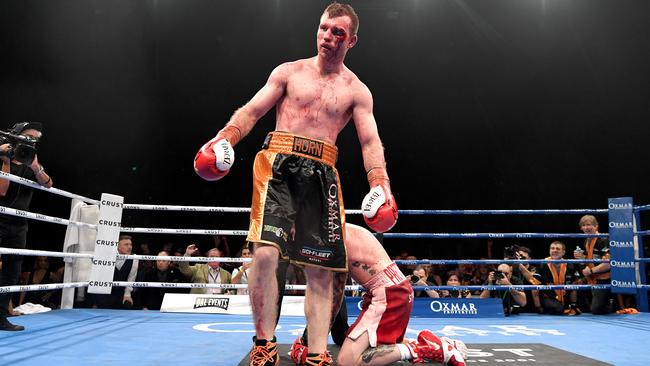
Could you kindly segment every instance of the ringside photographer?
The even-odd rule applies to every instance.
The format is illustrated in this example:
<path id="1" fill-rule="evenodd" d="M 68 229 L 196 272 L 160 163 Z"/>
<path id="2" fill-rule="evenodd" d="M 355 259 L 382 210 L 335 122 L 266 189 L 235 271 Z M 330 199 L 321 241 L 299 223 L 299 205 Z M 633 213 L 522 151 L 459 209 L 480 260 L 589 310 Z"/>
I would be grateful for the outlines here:
<path id="1" fill-rule="evenodd" d="M 36 144 L 41 139 L 43 132 L 43 124 L 36 122 L 24 122 L 15 124 L 9 131 L 0 131 L 0 162 L 2 171 L 8 173 L 37 182 L 42 186 L 51 187 L 53 183 L 51 177 L 45 172 L 45 168 L 40 164 L 36 152 Z M 0 245 L 4 247 L 22 249 L 26 248 L 26 237 L 28 229 L 28 224 L 26 218 L 4 215 L 0 215 Z M 5 179 L 0 179 L 0 206 L 21 210 L 29 210 L 33 192 L 33 188 L 26 186 L 12 183 Z M 0 279 L 0 286 L 11 286 L 16 284 L 20 275 L 23 260 L 22 256 L 12 255 L 3 255 L 3 264 Z M 10 293 L 2 293 L 0 297 L 0 330 L 11 331 L 25 330 L 23 326 L 13 324 L 7 320 Z"/>
<path id="2" fill-rule="evenodd" d="M 497 290 L 491 291 L 486 289 L 481 292 L 480 298 L 502 298 L 505 316 L 518 313 L 518 309 L 526 305 L 526 296 L 524 292 L 512 288 L 508 290 Z M 487 285 L 501 285 L 506 286 L 515 285 L 515 286 L 524 284 L 518 278 L 513 277 L 512 268 L 507 264 L 501 264 L 497 267 L 497 271 L 489 272 Z"/>

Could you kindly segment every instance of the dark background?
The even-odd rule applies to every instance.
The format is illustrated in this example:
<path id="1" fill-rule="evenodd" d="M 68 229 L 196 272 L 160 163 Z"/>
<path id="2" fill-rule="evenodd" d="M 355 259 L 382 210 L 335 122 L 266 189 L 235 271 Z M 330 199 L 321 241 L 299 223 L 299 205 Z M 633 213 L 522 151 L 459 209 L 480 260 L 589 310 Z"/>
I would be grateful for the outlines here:
<path id="1" fill-rule="evenodd" d="M 359 42 L 345 62 L 372 91 L 393 189 L 401 209 L 487 209 L 606 208 L 608 197 L 632 196 L 637 204 L 650 203 L 646 162 L 650 159 L 647 143 L 650 117 L 650 2 L 643 0 L 474 0 L 352 1 L 360 17 Z M 274 127 L 274 112 L 270 112 L 236 148 L 237 162 L 229 176 L 215 184 L 203 181 L 193 173 L 192 161 L 197 149 L 223 126 L 235 109 L 243 104 L 262 86 L 271 70 L 282 62 L 314 56 L 317 23 L 327 1 L 275 0 L 214 1 L 202 0 L 115 1 L 111 0 L 0 1 L 0 125 L 8 127 L 18 121 L 43 121 L 47 132 L 39 147 L 39 157 L 58 188 L 97 199 L 102 192 L 124 195 L 127 203 L 227 206 L 249 206 L 252 161 L 266 133 Z M 392 232 L 577 232 L 579 216 L 420 217 L 403 215 Z M 214 229 L 247 229 L 247 215 L 143 212 L 125 211 L 123 226 Z M 347 208 L 358 208 L 367 189 L 357 136 L 352 124 L 339 135 L 340 170 Z M 403 248 L 428 258 L 464 258 L 485 256 L 485 240 L 428 240 L 386 239 L 391 255 Z M 59 225 L 32 222 L 29 237 L 30 247 L 61 250 L 65 228 Z M 37 191 L 31 211 L 68 217 L 69 200 Z M 210 237 L 149 236 L 136 234 L 136 242 L 146 240 L 158 245 L 169 240 L 183 247 L 192 240 L 210 246 Z M 536 258 L 547 255 L 548 240 L 523 240 L 517 243 L 534 247 Z M 243 243 L 243 237 L 232 237 L 231 244 L 235 250 Z M 496 251 L 515 241 L 499 240 Z M 359 223 L 359 216 L 350 216 L 348 221 Z"/>

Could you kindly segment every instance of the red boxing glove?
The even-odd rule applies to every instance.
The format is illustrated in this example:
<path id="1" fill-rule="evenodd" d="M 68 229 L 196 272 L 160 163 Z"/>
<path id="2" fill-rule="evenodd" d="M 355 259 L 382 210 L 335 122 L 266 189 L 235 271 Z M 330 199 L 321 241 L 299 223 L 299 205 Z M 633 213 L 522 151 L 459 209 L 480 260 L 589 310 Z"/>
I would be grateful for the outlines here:
<path id="1" fill-rule="evenodd" d="M 218 133 L 216 137 L 204 144 L 195 157 L 194 162 L 194 171 L 202 178 L 209 181 L 215 181 L 220 179 L 227 175 L 235 160 L 235 154 L 232 145 L 236 144 L 239 140 L 239 129 L 233 126 L 227 126 Z"/>
<path id="2" fill-rule="evenodd" d="M 390 230 L 396 224 L 398 216 L 398 209 L 394 198 L 391 192 L 385 168 L 373 168 L 369 173 L 369 182 L 372 187 L 370 191 L 365 197 L 362 203 L 362 210 L 365 222 L 374 232 L 382 233 Z"/>

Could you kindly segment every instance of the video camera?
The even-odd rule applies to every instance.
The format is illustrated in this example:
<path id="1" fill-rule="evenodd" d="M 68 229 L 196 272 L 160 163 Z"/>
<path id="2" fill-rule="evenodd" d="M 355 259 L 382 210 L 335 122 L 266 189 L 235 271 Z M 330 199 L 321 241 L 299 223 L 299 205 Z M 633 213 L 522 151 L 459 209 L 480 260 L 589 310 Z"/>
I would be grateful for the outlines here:
<path id="1" fill-rule="evenodd" d="M 26 165 L 30 165 L 33 161 L 37 153 L 36 146 L 38 140 L 31 137 L 19 134 L 26 129 L 34 129 L 42 132 L 42 125 L 38 122 L 22 122 L 16 124 L 10 129 L 6 131 L 0 131 L 0 145 L 9 144 L 10 146 L 8 150 L 4 152 L 0 152 L 0 154 L 6 155 L 9 159 L 14 160 Z"/>
<path id="2" fill-rule="evenodd" d="M 498 270 L 493 273 L 493 274 L 495 281 L 501 279 L 505 278 L 507 276 L 501 271 Z"/>

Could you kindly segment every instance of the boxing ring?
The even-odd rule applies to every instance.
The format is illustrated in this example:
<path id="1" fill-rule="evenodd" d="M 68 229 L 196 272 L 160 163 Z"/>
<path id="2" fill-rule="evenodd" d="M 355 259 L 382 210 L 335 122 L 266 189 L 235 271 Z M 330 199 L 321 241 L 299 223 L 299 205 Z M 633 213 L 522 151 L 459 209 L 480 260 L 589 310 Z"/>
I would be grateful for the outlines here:
<path id="1" fill-rule="evenodd" d="M 89 264 L 96 266 L 100 255 L 80 246 L 69 245 L 61 252 L 41 251 L 0 248 L 0 255 L 43 255 L 66 258 L 65 282 L 56 284 L 0 287 L 0 292 L 37 291 L 63 289 L 62 309 L 10 318 L 13 323 L 26 326 L 26 330 L 19 332 L 0 332 L 0 365 L 37 365 L 48 363 L 63 365 L 110 365 L 120 363 L 140 365 L 186 364 L 199 365 L 234 365 L 245 364 L 254 331 L 251 315 L 178 313 L 132 310 L 75 309 L 73 297 L 102 282 L 98 271 L 88 269 Z M 614 243 L 633 243 L 633 261 L 617 259 L 612 252 L 612 270 L 635 270 L 635 281 L 614 279 L 610 285 L 599 285 L 601 289 L 618 287 L 636 296 L 638 306 L 642 313 L 634 315 L 585 315 L 569 317 L 529 314 L 507 317 L 448 318 L 412 317 L 406 333 L 406 338 L 414 338 L 420 330 L 429 329 L 435 333 L 464 340 L 470 350 L 467 364 L 600 365 L 646 365 L 650 363 L 650 353 L 645 346 L 650 331 L 645 264 L 650 260 L 643 255 L 642 237 L 650 234 L 650 230 L 639 230 L 641 213 L 650 210 L 650 205 L 637 206 L 610 201 L 608 208 L 595 210 L 400 210 L 400 215 L 501 215 L 610 214 L 609 234 L 517 233 L 385 233 L 385 239 L 458 238 L 575 238 L 606 237 L 621 228 L 634 238 Z M 67 226 L 66 240 L 75 235 L 97 233 L 97 237 L 112 223 L 92 215 L 95 222 L 76 221 L 85 202 L 103 211 L 106 198 L 95 200 L 53 188 L 44 188 L 33 182 L 0 171 L 0 177 L 69 198 L 73 201 L 70 220 L 1 207 L 0 214 L 18 216 Z M 286 352 L 297 335 L 301 334 L 306 323 L 303 316 L 281 316 L 276 332 L 284 364 L 290 364 Z M 247 235 L 245 230 L 138 228 L 117 226 L 117 233 L 152 233 L 186 235 Z M 248 213 L 247 208 L 122 204 L 123 209 L 146 211 L 185 211 L 215 213 Z M 539 260 L 428 260 L 398 261 L 404 264 L 471 264 L 572 262 L 597 264 L 603 260 Z M 439 290 L 526 289 L 562 289 L 584 291 L 594 287 L 589 285 L 525 286 L 415 286 L 415 290 L 435 289 Z M 166 284 L 151 282 L 112 282 L 110 286 L 194 288 L 198 287 L 237 289 L 247 285 L 191 284 Z M 111 258 L 152 260 L 244 262 L 242 258 L 167 257 L 135 255 L 118 255 Z M 622 208 L 633 216 L 629 225 L 612 222 L 612 212 Z M 80 278 L 79 263 L 84 263 L 89 278 Z M 361 210 L 348 210 L 346 214 L 358 214 Z M 287 289 L 301 289 L 305 286 L 287 286 Z M 359 287 L 347 286 L 348 291 Z M 336 353 L 336 346 L 329 346 Z"/>

